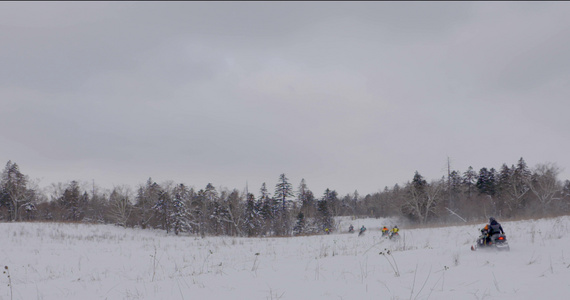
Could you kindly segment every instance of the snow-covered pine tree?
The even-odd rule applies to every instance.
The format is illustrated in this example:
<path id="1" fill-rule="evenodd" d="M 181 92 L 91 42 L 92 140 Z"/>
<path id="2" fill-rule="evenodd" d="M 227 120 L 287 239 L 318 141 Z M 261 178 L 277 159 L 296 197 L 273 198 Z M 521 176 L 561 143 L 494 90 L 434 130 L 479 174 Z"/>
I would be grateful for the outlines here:
<path id="1" fill-rule="evenodd" d="M 275 188 L 275 196 L 274 194 L 275 199 L 277 199 L 281 201 L 282 205 L 282 209 L 284 212 L 287 208 L 287 202 L 288 198 L 293 197 L 294 195 L 292 186 L 287 179 L 285 174 L 281 174 Z"/>
<path id="2" fill-rule="evenodd" d="M 475 186 L 477 178 L 477 174 L 470 165 L 465 173 L 464 171 L 463 178 L 463 185 L 466 187 L 467 193 L 468 198 L 471 198 L 474 194 Z"/>
<path id="3" fill-rule="evenodd" d="M 314 195 L 312 191 L 308 187 L 304 179 L 302 179 L 298 189 L 297 195 L 300 206 L 300 212 L 302 212 L 305 220 L 315 217 L 316 207 L 316 203 Z"/>
<path id="4" fill-rule="evenodd" d="M 317 223 L 319 228 L 323 233 L 325 229 L 332 231 L 334 226 L 334 222 L 332 216 L 330 207 L 331 199 L 335 196 L 331 190 L 327 188 L 324 193 L 323 197 L 317 202 Z"/>
<path id="5" fill-rule="evenodd" d="M 260 213 L 262 220 L 262 228 L 260 234 L 265 235 L 270 234 L 274 227 L 276 217 L 278 216 L 279 207 L 274 199 L 270 195 L 266 187 L 266 183 L 262 183 L 260 190 L 260 195 L 258 199 L 258 206 L 260 206 Z"/>
<path id="6" fill-rule="evenodd" d="M 171 215 L 172 227 L 174 231 L 175 235 L 177 235 L 181 232 L 186 232 L 191 229 L 190 214 L 186 203 L 188 203 L 190 199 L 191 195 L 190 191 L 184 184 L 180 184 L 175 187 L 173 192 L 174 196 L 172 200 L 172 206 Z"/>
<path id="7" fill-rule="evenodd" d="M 32 200 L 30 196 L 30 192 L 27 187 L 28 183 L 28 177 L 22 173 L 21 173 L 18 165 L 9 160 L 4 169 L 0 181 L 0 185 L 2 193 L 1 196 L 1 204 L 7 206 L 9 214 L 9 221 L 16 221 L 20 219 L 19 208 Z"/>
<path id="8" fill-rule="evenodd" d="M 155 227 L 157 223 L 153 218 L 154 212 L 153 207 L 158 201 L 159 196 L 161 191 L 161 187 L 149 177 L 149 178 L 144 186 L 139 187 L 137 194 L 135 206 L 137 218 L 139 226 L 143 229 L 147 228 L 148 226 Z"/>
<path id="9" fill-rule="evenodd" d="M 454 171 L 450 172 L 449 177 L 449 187 L 448 195 L 449 193 L 448 205 L 450 209 L 455 209 L 456 203 L 460 197 L 462 192 L 461 186 L 462 180 L 461 176 L 460 176 L 459 172 L 454 170 Z"/>
<path id="10" fill-rule="evenodd" d="M 496 174 L 494 167 L 489 170 L 484 167 L 480 169 L 478 178 L 476 184 L 476 186 L 480 194 L 486 194 L 484 195 L 494 196 L 496 192 L 496 187 L 495 172 Z"/>
<path id="11" fill-rule="evenodd" d="M 304 233 L 306 224 L 305 217 L 302 211 L 300 211 L 297 216 L 296 224 L 295 225 L 293 229 L 293 234 L 296 235 L 300 235 Z"/>
<path id="12" fill-rule="evenodd" d="M 206 233 L 208 232 L 207 227 L 207 215 L 208 211 L 207 206 L 208 204 L 206 199 L 205 190 L 199 190 L 194 197 L 192 197 L 190 209 L 191 221 L 194 226 L 191 232 L 199 233 L 201 237 L 205 237 Z"/>
<path id="13" fill-rule="evenodd" d="M 226 213 L 223 207 L 220 202 L 220 198 L 218 193 L 214 186 L 210 183 L 208 183 L 204 191 L 204 194 L 206 203 L 207 211 L 205 212 L 207 217 L 208 229 L 211 233 L 217 235 L 222 234 L 223 228 L 223 219 Z"/>
<path id="14" fill-rule="evenodd" d="M 297 201 L 302 208 L 305 204 L 307 197 L 308 188 L 304 178 L 303 178 L 300 183 L 297 192 Z"/>
<path id="15" fill-rule="evenodd" d="M 255 201 L 255 197 L 252 193 L 248 193 L 247 196 L 246 204 L 244 208 L 244 213 L 243 232 L 249 237 L 258 236 L 262 227 L 262 218 L 261 213 L 259 209 L 260 208 L 259 203 Z"/>
<path id="16" fill-rule="evenodd" d="M 351 206 L 350 204 L 352 210 L 353 216 L 356 216 L 357 214 L 358 209 L 357 205 L 359 198 L 359 194 L 357 190 L 355 190 L 352 196 L 352 201 Z"/>
<path id="17" fill-rule="evenodd" d="M 294 196 L 292 185 L 288 180 L 285 174 L 281 174 L 275 188 L 275 201 L 280 201 L 281 208 L 279 212 L 276 216 L 278 215 L 278 224 L 274 224 L 274 230 L 276 235 L 289 235 L 291 232 L 291 227 L 288 208 L 290 200 L 287 199 Z"/>
<path id="18" fill-rule="evenodd" d="M 172 207 L 172 199 L 170 193 L 167 191 L 161 190 L 159 194 L 158 201 L 154 204 L 153 208 L 155 215 L 155 219 L 159 221 L 157 226 L 163 229 L 168 233 L 170 232 L 172 223 L 171 215 Z"/>
<path id="19" fill-rule="evenodd" d="M 81 220 L 83 216 L 82 207 L 82 202 L 84 202 L 79 186 L 78 182 L 74 180 L 70 182 L 68 186 L 65 190 L 62 197 L 59 200 L 59 204 L 66 210 L 65 220 L 72 221 L 76 222 Z"/>

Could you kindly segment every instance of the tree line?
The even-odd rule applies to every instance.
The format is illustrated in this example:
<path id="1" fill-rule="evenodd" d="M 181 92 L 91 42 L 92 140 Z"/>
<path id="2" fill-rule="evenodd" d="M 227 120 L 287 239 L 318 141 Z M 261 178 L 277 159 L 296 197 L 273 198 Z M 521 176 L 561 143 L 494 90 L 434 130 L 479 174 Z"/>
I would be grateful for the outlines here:
<path id="1" fill-rule="evenodd" d="M 416 171 L 412 180 L 401 187 L 397 184 L 392 188 L 387 187 L 381 192 L 371 195 L 367 195 L 363 200 L 364 206 L 375 216 L 388 216 L 399 215 L 418 223 L 424 224 L 432 222 L 453 222 L 485 219 L 490 216 L 494 216 L 505 219 L 536 217 L 544 217 L 570 213 L 570 180 L 562 182 L 558 178 L 561 169 L 552 163 L 541 163 L 531 170 L 527 165 L 524 159 L 520 158 L 517 163 L 510 166 L 504 163 L 498 171 L 494 168 L 483 167 L 477 172 L 471 166 L 464 172 L 450 171 L 448 176 L 428 182 L 423 176 Z"/>
<path id="2" fill-rule="evenodd" d="M 532 171 L 521 157 L 515 165 L 503 164 L 499 171 L 493 168 L 482 168 L 477 172 L 470 166 L 465 172 L 451 171 L 440 179 L 428 182 L 417 170 L 412 179 L 401 186 L 397 184 L 390 188 L 386 187 L 381 191 L 361 197 L 357 192 L 340 197 L 336 191 L 327 188 L 320 196 L 314 195 L 303 178 L 295 189 L 284 173 L 280 175 L 277 183 L 271 192 L 264 182 L 256 194 L 235 189 L 215 188 L 211 183 L 199 190 L 181 183 L 167 182 L 158 184 L 150 178 L 134 190 L 128 186 L 117 186 L 110 190 L 102 191 L 93 185 L 91 190 L 84 188 L 77 180 L 66 183 L 51 184 L 49 191 L 42 191 L 32 184 L 16 163 L 8 161 L 0 178 L 0 221 L 15 221 L 93 222 L 129 227 L 161 229 L 175 234 L 184 233 L 203 236 L 212 235 L 251 236 L 285 236 L 320 233 L 337 229 L 333 218 L 338 216 L 401 217 L 419 224 L 476 221 L 492 215 L 501 218 L 538 217 L 570 213 L 570 180 L 561 181 L 557 178 L 561 170 L 554 164 L 546 163 L 537 165 Z"/>

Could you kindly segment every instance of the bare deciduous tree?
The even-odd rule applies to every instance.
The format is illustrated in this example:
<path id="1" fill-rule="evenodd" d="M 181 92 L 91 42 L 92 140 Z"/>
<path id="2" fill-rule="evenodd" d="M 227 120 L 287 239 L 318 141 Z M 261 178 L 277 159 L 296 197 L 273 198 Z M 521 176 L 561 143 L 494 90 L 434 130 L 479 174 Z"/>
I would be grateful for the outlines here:
<path id="1" fill-rule="evenodd" d="M 404 202 L 404 211 L 408 212 L 413 216 L 415 216 L 420 223 L 425 224 L 431 216 L 435 215 L 438 202 L 441 200 L 441 193 L 445 185 L 444 183 L 444 179 L 437 181 L 432 181 L 429 185 L 417 171 L 412 182 L 408 184 L 409 193 Z"/>
<path id="2" fill-rule="evenodd" d="M 559 199 L 559 193 L 564 188 L 557 178 L 560 170 L 554 163 L 543 163 L 536 166 L 532 175 L 526 182 L 530 190 L 536 197 L 544 214 L 546 213 L 553 201 Z"/>
<path id="3" fill-rule="evenodd" d="M 130 188 L 126 186 L 115 186 L 109 198 L 109 214 L 111 219 L 118 225 L 125 227 L 127 227 L 127 222 L 130 217 L 133 210 L 133 205 L 131 201 L 132 196 L 132 192 Z"/>

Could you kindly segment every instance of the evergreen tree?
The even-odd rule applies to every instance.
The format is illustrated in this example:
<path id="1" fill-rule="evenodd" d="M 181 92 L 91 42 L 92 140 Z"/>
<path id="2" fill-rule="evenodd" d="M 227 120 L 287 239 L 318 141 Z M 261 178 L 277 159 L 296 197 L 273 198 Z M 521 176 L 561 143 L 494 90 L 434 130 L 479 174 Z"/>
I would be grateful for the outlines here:
<path id="1" fill-rule="evenodd" d="M 523 179 L 527 179 L 528 181 L 532 175 L 532 173 L 528 167 L 524 159 L 521 157 L 517 163 L 517 165 L 515 171 L 514 170 L 515 176 L 518 176 Z"/>
<path id="2" fill-rule="evenodd" d="M 503 164 L 500 171 L 499 172 L 497 180 L 497 191 L 502 197 L 509 190 L 511 183 L 511 178 L 513 174 L 514 166 L 512 170 L 510 169 L 507 164 Z"/>
<path id="3" fill-rule="evenodd" d="M 86 207 L 83 210 L 85 215 L 84 220 L 89 220 L 90 222 L 103 223 L 108 223 L 117 221 L 113 217 L 111 213 L 107 212 L 112 211 L 111 204 L 108 198 L 104 193 L 100 192 L 98 188 L 94 185 L 93 185 L 90 197 Z M 126 224 L 126 226 L 134 226 L 133 220 L 134 215 L 133 210 L 133 203 L 130 201 L 134 201 L 131 190 L 128 186 L 122 187 L 127 195 L 129 206 L 129 218 L 130 224 Z"/>
<path id="4" fill-rule="evenodd" d="M 279 178 L 279 181 L 275 188 L 275 198 L 281 200 L 282 204 L 282 211 L 286 210 L 287 199 L 294 196 L 292 186 L 288 181 L 288 180 L 285 175 L 286 174 L 281 174 Z"/>
<path id="5" fill-rule="evenodd" d="M 353 203 L 352 207 L 353 215 L 356 216 L 357 214 L 358 209 L 357 208 L 357 203 L 359 198 L 359 194 L 357 190 L 355 190 L 352 199 L 352 203 Z"/>
<path id="6" fill-rule="evenodd" d="M 63 196 L 59 200 L 60 205 L 66 210 L 65 220 L 77 222 L 83 218 L 83 214 L 82 207 L 85 200 L 86 194 L 82 195 L 77 181 L 71 181 L 69 185 L 65 190 Z"/>
<path id="7" fill-rule="evenodd" d="M 512 181 L 511 179 L 513 175 L 514 169 L 514 165 L 511 169 L 507 164 L 503 163 L 499 172 L 496 179 L 497 184 L 496 187 L 496 196 L 500 212 L 499 215 L 503 215 L 503 212 L 508 208 L 508 204 L 511 200 L 510 192 L 512 189 Z"/>
<path id="8" fill-rule="evenodd" d="M 473 193 L 475 186 L 477 178 L 477 174 L 470 165 L 467 170 L 463 175 L 463 183 L 466 187 L 468 196 L 470 199 L 473 195 Z"/>
<path id="9" fill-rule="evenodd" d="M 293 230 L 294 235 L 299 235 L 304 233 L 305 231 L 306 222 L 305 221 L 305 217 L 302 211 L 300 211 L 297 216 L 297 220 Z"/>
<path id="10" fill-rule="evenodd" d="M 302 179 L 299 185 L 297 193 L 297 202 L 301 205 L 299 206 L 304 207 L 306 204 L 307 198 L 307 194 L 309 191 L 309 190 L 305 181 L 305 179 Z"/>
<path id="11" fill-rule="evenodd" d="M 243 226 L 244 226 L 243 230 L 246 235 L 250 237 L 258 235 L 260 230 L 262 226 L 262 219 L 259 204 L 255 202 L 255 197 L 252 193 L 247 194 L 247 198 L 244 213 L 244 221 Z"/>
<path id="12" fill-rule="evenodd" d="M 31 202 L 30 192 L 27 187 L 28 183 L 28 177 L 20 172 L 19 166 L 15 163 L 8 161 L 2 173 L 2 176 L 0 181 L 2 205 L 8 206 L 9 218 L 12 221 L 16 221 L 20 219 L 19 209 L 24 205 Z"/>
<path id="13" fill-rule="evenodd" d="M 331 202 L 336 196 L 336 192 L 332 191 L 327 188 L 324 193 L 323 197 L 317 202 L 318 222 L 319 228 L 324 231 L 325 229 L 332 230 L 334 224 L 330 208 Z"/>
<path id="14" fill-rule="evenodd" d="M 159 197 L 161 192 L 161 187 L 149 177 L 149 178 L 144 186 L 139 187 L 137 194 L 135 207 L 137 211 L 137 217 L 139 225 L 142 229 L 155 225 L 153 218 L 154 214 L 153 210 L 153 206 L 159 201 Z"/>
<path id="15" fill-rule="evenodd" d="M 462 191 L 461 189 L 462 185 L 462 179 L 459 173 L 459 172 L 454 170 L 450 173 L 448 182 L 449 186 L 449 201 L 448 205 L 450 209 L 454 209 L 455 208 L 455 204 L 459 199 L 461 195 Z"/>
<path id="16" fill-rule="evenodd" d="M 155 216 L 154 217 L 158 222 L 157 227 L 161 228 L 167 232 L 167 235 L 170 231 L 172 226 L 172 218 L 171 220 L 172 212 L 172 201 L 171 196 L 169 192 L 164 190 L 160 190 L 158 199 L 156 203 L 154 204 L 153 208 Z"/>
<path id="17" fill-rule="evenodd" d="M 203 203 L 205 206 L 202 212 L 203 224 L 205 225 L 204 229 L 207 229 L 208 232 L 215 235 L 220 234 L 221 229 L 222 225 L 220 220 L 225 213 L 219 202 L 220 198 L 218 192 L 214 186 L 209 182 L 206 187 L 203 191 Z"/>
<path id="18" fill-rule="evenodd" d="M 278 201 L 281 206 L 280 211 L 274 213 L 275 218 L 273 224 L 273 229 L 276 235 L 286 235 L 290 234 L 291 228 L 289 217 L 289 213 L 287 208 L 289 200 L 288 199 L 294 196 L 292 185 L 289 182 L 285 175 L 286 174 L 281 174 L 278 183 L 275 188 L 275 194 L 274 198 L 276 202 Z M 279 203 L 275 203 L 276 205 Z"/>
<path id="19" fill-rule="evenodd" d="M 428 184 L 427 183 L 427 182 L 421 174 L 417 171 L 416 171 L 413 178 L 412 182 L 412 186 L 414 187 L 417 192 L 417 193 L 421 194 L 425 193 L 425 190 Z"/>
<path id="20" fill-rule="evenodd" d="M 191 204 L 191 213 L 192 223 L 197 229 L 193 231 L 199 233 L 203 239 L 208 231 L 207 228 L 208 203 L 206 198 L 206 194 L 204 190 L 199 190 L 196 194 L 192 199 Z"/>
<path id="21" fill-rule="evenodd" d="M 190 218 L 190 213 L 188 209 L 187 204 L 190 200 L 191 195 L 191 191 L 183 184 L 178 184 L 175 188 L 173 192 L 174 196 L 172 200 L 172 210 L 170 214 L 170 217 L 175 235 L 177 235 L 181 232 L 186 232 L 191 229 Z"/>
<path id="22" fill-rule="evenodd" d="M 483 194 L 491 196 L 495 195 L 496 190 L 495 171 L 493 168 L 491 170 L 487 170 L 487 168 L 481 168 L 476 184 L 476 186 L 480 194 Z"/>
<path id="23" fill-rule="evenodd" d="M 307 185 L 304 179 L 302 179 L 297 193 L 298 197 L 298 200 L 300 204 L 300 210 L 303 214 L 303 219 L 314 217 L 315 211 L 315 199 L 314 195 Z"/>
<path id="24" fill-rule="evenodd" d="M 208 183 L 204 191 L 204 196 L 206 197 L 206 201 L 211 203 L 219 200 L 219 195 L 215 187 L 210 183 Z"/>
<path id="25" fill-rule="evenodd" d="M 275 213 L 274 202 L 270 196 L 266 187 L 266 183 L 263 183 L 260 189 L 260 196 L 258 200 L 258 206 L 260 206 L 260 213 L 263 223 L 263 228 L 261 234 L 264 235 L 273 228 L 273 221 L 275 217 Z"/>
<path id="26" fill-rule="evenodd" d="M 334 190 L 330 190 L 329 195 L 327 201 L 332 218 L 333 217 L 338 216 L 341 214 L 342 208 L 342 204 L 339 198 L 338 197 L 338 193 Z"/>

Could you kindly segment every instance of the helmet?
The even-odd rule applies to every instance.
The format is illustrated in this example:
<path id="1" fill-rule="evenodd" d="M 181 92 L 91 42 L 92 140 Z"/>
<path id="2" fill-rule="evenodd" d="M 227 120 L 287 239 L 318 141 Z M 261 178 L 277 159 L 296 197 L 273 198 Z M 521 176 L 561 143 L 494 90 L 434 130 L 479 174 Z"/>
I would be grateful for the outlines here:
<path id="1" fill-rule="evenodd" d="M 394 228 L 399 228 L 396 226 L 394 226 Z"/>
<path id="2" fill-rule="evenodd" d="M 494 217 L 490 217 L 489 220 L 490 223 L 494 221 L 496 221 Z"/>

